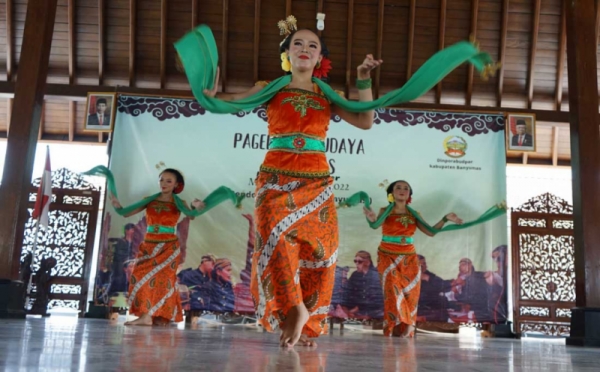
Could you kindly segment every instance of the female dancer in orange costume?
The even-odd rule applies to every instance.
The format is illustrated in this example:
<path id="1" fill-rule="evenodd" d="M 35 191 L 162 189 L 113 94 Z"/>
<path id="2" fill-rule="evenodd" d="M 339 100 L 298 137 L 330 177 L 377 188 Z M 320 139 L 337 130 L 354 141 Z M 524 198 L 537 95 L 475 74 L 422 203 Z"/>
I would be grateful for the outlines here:
<path id="1" fill-rule="evenodd" d="M 326 46 L 314 32 L 307 30 L 296 30 L 293 16 L 284 28 L 290 32 L 281 45 L 282 67 L 292 75 L 291 83 L 272 98 L 267 107 L 268 127 L 271 143 L 256 181 L 255 215 L 257 228 L 251 288 L 260 324 L 269 331 L 281 330 L 281 346 L 293 347 L 297 342 L 307 346 L 317 346 L 309 337 L 317 337 L 327 331 L 326 319 L 333 289 L 338 243 L 338 224 L 328 163 L 325 153 L 325 141 L 331 115 L 335 113 L 348 123 L 360 129 L 370 129 L 373 123 L 374 112 L 351 113 L 332 106 L 311 79 L 328 53 Z M 359 101 L 371 101 L 370 72 L 383 62 L 368 55 L 358 69 Z M 217 93 L 218 80 L 211 91 L 204 91 L 206 95 L 226 100 L 237 100 L 248 97 L 260 91 L 266 84 L 260 83 L 244 93 L 231 94 Z"/>
<path id="2" fill-rule="evenodd" d="M 183 321 L 181 301 L 177 288 L 176 270 L 180 263 L 180 252 L 178 240 L 175 232 L 177 223 L 181 214 L 174 202 L 173 195 L 183 191 L 184 185 L 184 179 L 179 171 L 172 169 L 166 169 L 160 175 L 160 182 L 161 194 L 153 201 L 125 215 L 127 217 L 141 212 L 145 209 L 148 228 L 143 243 L 140 245 L 135 267 L 131 276 L 129 291 L 130 312 L 139 317 L 135 320 L 124 323 L 128 325 L 142 325 L 165 324 L 171 321 L 179 322 Z M 204 203 L 196 198 L 192 203 L 192 208 L 200 210 L 204 208 Z M 116 197 L 111 196 L 112 205 L 118 209 L 123 208 Z"/>
<path id="3" fill-rule="evenodd" d="M 417 311 L 420 293 L 420 282 L 421 276 L 419 260 L 413 242 L 413 237 L 417 228 L 430 237 L 435 234 L 430 231 L 407 209 L 407 205 L 412 201 L 412 189 L 406 181 L 395 181 L 387 187 L 388 201 L 395 203 L 394 208 L 382 225 L 383 234 L 382 241 L 378 249 L 378 270 L 380 274 L 384 297 L 384 335 L 407 338 L 414 335 Z M 463 222 L 455 213 L 449 213 L 435 225 L 434 229 L 441 229 L 448 220 L 461 225 Z M 368 221 L 375 222 L 378 217 L 371 209 L 363 208 Z M 385 212 L 383 207 L 379 214 Z"/>

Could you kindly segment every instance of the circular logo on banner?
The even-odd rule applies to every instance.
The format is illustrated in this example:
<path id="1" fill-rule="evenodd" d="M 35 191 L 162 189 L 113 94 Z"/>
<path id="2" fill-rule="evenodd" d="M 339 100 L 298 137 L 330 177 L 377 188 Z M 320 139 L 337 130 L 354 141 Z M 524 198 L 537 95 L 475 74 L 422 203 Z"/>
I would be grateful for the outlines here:
<path id="1" fill-rule="evenodd" d="M 458 158 L 462 157 L 466 155 L 467 143 L 462 137 L 454 136 L 450 136 L 445 138 L 443 142 L 445 153 L 448 157 L 454 158 Z"/>

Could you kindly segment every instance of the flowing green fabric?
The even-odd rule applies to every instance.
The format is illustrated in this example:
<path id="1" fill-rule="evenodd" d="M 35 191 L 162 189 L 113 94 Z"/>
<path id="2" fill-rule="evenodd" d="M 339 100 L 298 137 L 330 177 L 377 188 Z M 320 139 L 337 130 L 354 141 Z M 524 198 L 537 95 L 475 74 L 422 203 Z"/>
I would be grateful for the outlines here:
<path id="1" fill-rule="evenodd" d="M 454 224 L 446 226 L 440 229 L 435 228 L 424 221 L 420 214 L 410 207 L 406 206 L 407 210 L 429 231 L 434 234 L 441 232 L 459 230 L 463 229 L 489 221 L 506 213 L 506 206 L 504 202 L 492 207 L 475 220 L 460 224 Z M 351 207 L 363 203 L 369 210 L 371 206 L 371 200 L 366 192 L 362 191 L 354 194 L 345 200 L 339 203 L 339 207 Z M 375 222 L 367 220 L 371 228 L 375 229 L 380 227 L 388 216 L 389 216 L 394 208 L 395 204 L 390 202 L 388 206 Z"/>
<path id="2" fill-rule="evenodd" d="M 206 206 L 200 210 L 188 208 L 186 204 L 180 199 L 178 195 L 173 195 L 174 200 L 177 207 L 180 212 L 189 217 L 195 217 L 200 216 L 224 201 L 230 200 L 237 208 L 241 208 L 241 201 L 245 198 L 243 194 L 239 196 L 232 190 L 224 186 L 221 186 L 209 194 L 203 201 Z M 97 166 L 83 173 L 83 175 L 98 176 L 106 177 L 109 192 L 118 198 L 114 177 L 111 171 L 104 166 Z M 152 201 L 156 199 L 162 193 L 157 193 L 129 206 L 115 209 L 118 214 L 122 216 L 126 215 L 135 210 L 144 207 Z"/>
<path id="3" fill-rule="evenodd" d="M 217 71 L 218 59 L 218 53 L 216 43 L 211 29 L 206 25 L 200 25 L 174 44 L 186 74 L 194 96 L 205 109 L 214 113 L 236 113 L 242 111 L 249 111 L 267 102 L 280 90 L 291 82 L 291 75 L 286 75 L 274 80 L 257 93 L 249 97 L 235 101 L 225 101 L 204 95 L 204 90 L 213 88 Z M 313 80 L 332 103 L 346 111 L 355 112 L 362 112 L 404 103 L 414 100 L 427 92 L 457 67 L 466 62 L 471 63 L 484 77 L 494 73 L 496 66 L 489 54 L 480 51 L 476 45 L 470 42 L 462 41 L 436 53 L 419 68 L 411 78 L 402 88 L 392 91 L 373 101 L 364 102 L 350 101 L 343 98 L 326 83 L 313 77 Z"/>

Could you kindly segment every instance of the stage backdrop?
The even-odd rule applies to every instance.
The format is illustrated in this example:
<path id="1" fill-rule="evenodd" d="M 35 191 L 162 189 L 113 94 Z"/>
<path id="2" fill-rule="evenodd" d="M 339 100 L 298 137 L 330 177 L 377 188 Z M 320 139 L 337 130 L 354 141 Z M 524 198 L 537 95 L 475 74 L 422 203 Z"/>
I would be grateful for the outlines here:
<path id="1" fill-rule="evenodd" d="M 216 115 L 207 112 L 192 100 L 121 96 L 119 100 L 110 166 L 115 175 L 121 203 L 127 205 L 156 192 L 159 172 L 166 167 L 177 168 L 185 175 L 186 186 L 181 198 L 188 201 L 205 196 L 221 184 L 248 195 L 240 211 L 227 202 L 193 221 L 183 218 L 178 229 L 185 256 L 180 273 L 180 290 L 186 309 L 252 313 L 253 307 L 248 288 L 251 251 L 254 243 L 253 212 L 254 179 L 268 146 L 266 112 L 262 107 L 250 113 L 234 115 Z M 378 110 L 373 130 L 362 131 L 333 116 L 327 142 L 328 155 L 337 201 L 361 190 L 371 194 L 376 209 L 387 206 L 385 185 L 398 179 L 408 180 L 414 191 L 412 207 L 433 225 L 449 212 L 454 212 L 466 221 L 476 218 L 488 208 L 503 201 L 506 195 L 504 116 L 392 110 Z M 415 238 L 416 251 L 422 256 L 423 288 L 419 309 L 419 320 L 499 322 L 506 320 L 506 254 L 507 232 L 506 219 L 502 217 L 470 229 L 440 234 L 431 239 L 418 231 Z M 375 268 L 381 231 L 369 228 L 360 207 L 339 209 L 340 243 L 335 289 L 330 315 L 337 317 L 365 318 L 382 316 L 381 286 Z M 97 302 L 106 302 L 112 293 L 125 291 L 135 255 L 145 229 L 143 214 L 128 218 L 117 216 L 108 203 L 105 216 L 96 295 Z M 228 258 L 233 264 L 232 272 L 211 269 L 213 259 Z"/>

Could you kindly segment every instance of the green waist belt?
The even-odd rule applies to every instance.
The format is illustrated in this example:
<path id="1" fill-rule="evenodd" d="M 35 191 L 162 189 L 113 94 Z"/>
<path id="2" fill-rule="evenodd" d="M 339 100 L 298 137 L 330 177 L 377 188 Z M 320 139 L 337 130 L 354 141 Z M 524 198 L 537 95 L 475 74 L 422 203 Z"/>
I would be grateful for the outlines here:
<path id="1" fill-rule="evenodd" d="M 382 238 L 382 242 L 389 243 L 393 243 L 403 245 L 408 245 L 413 244 L 414 240 L 414 238 L 413 237 L 403 236 L 383 236 Z"/>
<path id="2" fill-rule="evenodd" d="M 280 149 L 287 150 L 306 151 L 321 152 L 325 152 L 326 148 L 325 142 L 321 140 L 309 137 L 302 135 L 293 135 L 289 136 L 286 136 L 271 138 L 269 146 L 269 149 L 277 150 Z"/>
<path id="3" fill-rule="evenodd" d="M 149 225 L 147 228 L 147 233 L 162 234 L 175 234 L 175 227 L 159 225 Z"/>

